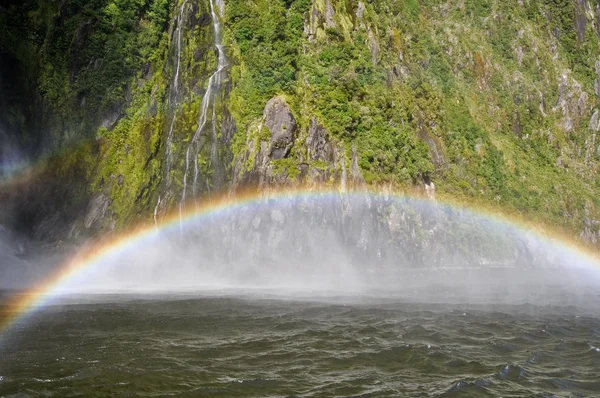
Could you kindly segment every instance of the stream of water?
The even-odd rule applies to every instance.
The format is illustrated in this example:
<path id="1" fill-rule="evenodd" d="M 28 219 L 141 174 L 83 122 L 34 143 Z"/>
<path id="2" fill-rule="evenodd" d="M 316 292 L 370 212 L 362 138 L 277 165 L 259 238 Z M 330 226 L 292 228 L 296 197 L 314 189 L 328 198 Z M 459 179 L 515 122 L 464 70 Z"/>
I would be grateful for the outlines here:
<path id="1" fill-rule="evenodd" d="M 219 14 L 214 0 L 210 0 L 210 5 L 211 17 L 213 22 L 214 38 L 214 45 L 218 53 L 218 61 L 217 68 L 208 81 L 207 89 L 203 97 L 201 105 L 197 129 L 189 143 L 186 151 L 183 181 L 183 189 L 180 207 L 184 205 L 187 198 L 188 184 L 188 176 L 190 167 L 193 163 L 193 171 L 192 194 L 195 199 L 197 195 L 199 172 L 198 155 L 207 141 L 204 135 L 206 127 L 209 123 L 212 125 L 210 136 L 210 165 L 215 171 L 218 167 L 218 135 L 216 123 L 216 98 L 221 88 L 221 84 L 224 72 L 228 65 L 228 62 L 222 42 L 222 29 Z M 209 117 L 209 111 L 212 105 L 212 121 Z"/>

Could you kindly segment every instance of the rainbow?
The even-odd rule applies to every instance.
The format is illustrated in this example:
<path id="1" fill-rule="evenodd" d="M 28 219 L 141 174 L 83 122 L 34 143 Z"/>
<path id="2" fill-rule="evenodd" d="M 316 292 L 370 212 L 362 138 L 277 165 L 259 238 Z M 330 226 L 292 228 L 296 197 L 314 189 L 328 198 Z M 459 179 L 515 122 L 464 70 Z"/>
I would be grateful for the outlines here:
<path id="1" fill-rule="evenodd" d="M 282 190 L 266 194 L 253 192 L 206 201 L 202 204 L 169 215 L 158 225 L 145 225 L 105 241 L 92 244 L 84 248 L 43 282 L 23 293 L 15 295 L 4 306 L 4 310 L 0 314 L 0 336 L 14 324 L 40 309 L 52 303 L 52 300 L 58 297 L 61 291 L 77 278 L 85 277 L 85 272 L 105 264 L 107 258 L 113 258 L 140 247 L 167 231 L 182 228 L 184 224 L 194 223 L 206 218 L 240 210 L 249 206 L 258 205 L 267 200 L 330 198 L 355 195 L 385 195 L 397 200 L 409 199 L 424 203 L 429 201 L 418 195 L 383 193 L 374 191 L 342 193 L 336 190 Z M 600 262 L 595 251 L 536 227 L 497 213 L 492 213 L 483 209 L 476 209 L 445 201 L 438 201 L 437 204 L 450 207 L 456 210 L 470 213 L 498 223 L 503 224 L 524 232 L 533 233 L 536 237 L 553 245 L 566 253 L 583 259 L 595 268 L 600 267 Z"/>

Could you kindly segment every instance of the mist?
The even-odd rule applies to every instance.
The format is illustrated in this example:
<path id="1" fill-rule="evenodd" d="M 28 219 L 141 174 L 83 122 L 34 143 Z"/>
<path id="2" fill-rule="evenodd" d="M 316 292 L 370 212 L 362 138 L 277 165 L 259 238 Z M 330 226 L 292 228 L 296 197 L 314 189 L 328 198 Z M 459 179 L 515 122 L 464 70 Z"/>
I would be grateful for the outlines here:
<path id="1" fill-rule="evenodd" d="M 321 297 L 345 295 L 362 295 L 403 298 L 408 300 L 440 302 L 488 302 L 511 303 L 539 302 L 560 304 L 579 303 L 599 285 L 596 264 L 578 253 L 546 238 L 476 213 L 426 201 L 368 194 L 334 195 L 316 194 L 266 200 L 242 206 L 227 208 L 212 214 L 163 227 L 85 266 L 57 289 L 63 294 L 167 293 L 204 294 L 271 294 L 296 297 Z M 20 288 L 48 273 L 60 263 L 56 258 L 20 258 L 20 244 L 5 231 L 0 236 L 2 255 L 0 288 Z"/>

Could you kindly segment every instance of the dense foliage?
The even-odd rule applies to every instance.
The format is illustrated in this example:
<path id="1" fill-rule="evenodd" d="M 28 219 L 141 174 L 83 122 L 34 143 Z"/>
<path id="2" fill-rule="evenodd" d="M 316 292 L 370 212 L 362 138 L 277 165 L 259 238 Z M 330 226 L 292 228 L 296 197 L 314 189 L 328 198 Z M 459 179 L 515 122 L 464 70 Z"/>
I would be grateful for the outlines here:
<path id="1" fill-rule="evenodd" d="M 440 1 L 319 1 L 308 4 L 304 1 L 228 1 L 227 22 L 232 45 L 239 48 L 243 65 L 234 95 L 242 99 L 245 119 L 259 118 L 264 103 L 275 94 L 285 94 L 306 128 L 313 114 L 337 139 L 359 148 L 361 170 L 368 182 L 390 182 L 403 186 L 431 178 L 443 194 L 502 204 L 532 217 L 548 218 L 573 227 L 580 225 L 598 203 L 597 155 L 594 132 L 587 127 L 598 100 L 594 88 L 598 55 L 597 21 L 589 21 L 591 3 L 568 0 L 509 2 L 488 0 Z M 300 11 L 304 16 L 304 27 L 293 25 Z M 334 15 L 325 15 L 330 5 Z"/>
<path id="2" fill-rule="evenodd" d="M 596 19 L 596 5 L 584 0 L 371 0 L 226 0 L 223 16 L 224 42 L 230 64 L 214 123 L 235 126 L 231 147 L 218 149 L 228 163 L 227 151 L 233 151 L 234 160 L 244 154 L 260 122 L 267 102 L 276 95 L 286 99 L 298 123 L 299 139 L 287 158 L 272 162 L 276 171 L 285 169 L 293 180 L 299 175 L 299 163 L 307 160 L 299 147 L 315 119 L 350 158 L 355 147 L 361 173 L 369 184 L 389 184 L 408 189 L 433 180 L 439 195 L 495 206 L 533 218 L 565 226 L 577 233 L 592 227 L 600 209 L 598 168 L 600 152 L 595 136 L 600 127 L 596 87 L 600 87 L 599 23 Z M 165 187 L 165 175 L 169 175 L 168 196 L 173 207 L 182 188 L 186 148 L 197 127 L 201 103 L 216 62 L 209 0 L 69 0 L 58 2 L 40 0 L 8 5 L 1 12 L 1 50 L 15 54 L 38 87 L 55 141 L 67 146 L 71 140 L 91 139 L 99 160 L 89 165 L 89 149 L 85 153 L 90 195 L 103 192 L 111 196 L 113 213 L 124 224 L 132 214 L 148 215 Z M 197 161 L 206 177 L 206 190 L 218 189 L 210 178 L 214 168 L 204 150 Z M 179 90 L 173 91 L 175 71 L 180 63 Z M 309 166 L 323 169 L 329 166 L 316 162 Z M 167 173 L 166 153 L 173 157 Z M 165 145 L 170 131 L 174 140 Z"/>

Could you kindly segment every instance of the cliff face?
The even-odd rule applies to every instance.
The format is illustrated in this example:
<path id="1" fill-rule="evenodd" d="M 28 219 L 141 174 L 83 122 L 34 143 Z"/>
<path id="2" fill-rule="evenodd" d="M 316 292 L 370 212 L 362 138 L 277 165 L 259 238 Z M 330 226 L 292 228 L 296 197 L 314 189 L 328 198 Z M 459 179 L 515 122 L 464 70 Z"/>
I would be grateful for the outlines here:
<path id="1" fill-rule="evenodd" d="M 6 150 L 0 153 L 3 170 L 0 198 L 11 210 L 0 215 L 2 223 L 12 223 L 42 239 L 65 239 L 126 226 L 133 221 L 153 222 L 179 206 L 249 185 L 264 189 L 294 185 L 327 185 L 342 189 L 360 189 L 368 185 L 391 186 L 490 205 L 564 227 L 588 242 L 599 242 L 600 143 L 595 136 L 600 128 L 598 97 L 600 93 L 600 5 L 587 0 L 455 0 L 451 1 L 351 0 L 93 0 L 10 2 L 0 9 L 0 84 L 3 109 L 0 115 L 0 141 Z M 7 169 L 17 155 L 28 167 Z"/>

